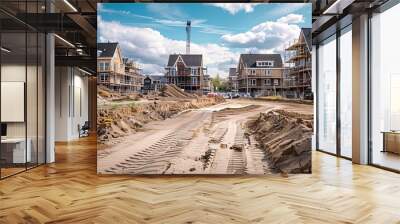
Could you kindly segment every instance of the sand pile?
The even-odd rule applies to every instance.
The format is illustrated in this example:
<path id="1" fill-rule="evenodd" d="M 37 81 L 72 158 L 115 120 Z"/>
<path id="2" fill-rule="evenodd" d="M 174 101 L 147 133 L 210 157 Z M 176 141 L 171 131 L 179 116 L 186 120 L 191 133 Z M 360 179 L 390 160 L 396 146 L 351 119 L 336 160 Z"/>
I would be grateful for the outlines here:
<path id="1" fill-rule="evenodd" d="M 214 105 L 224 101 L 224 98 L 214 97 L 199 97 L 201 98 L 183 101 L 156 101 L 145 103 L 125 105 L 114 108 L 108 108 L 98 109 L 97 114 L 98 119 L 97 122 L 98 125 L 97 130 L 98 139 L 99 143 L 113 144 L 119 142 L 120 137 L 126 136 L 139 130 L 146 123 L 157 120 L 163 120 L 171 117 L 183 111 L 190 109 L 194 109 Z"/>
<path id="2" fill-rule="evenodd" d="M 196 96 L 183 91 L 175 85 L 173 84 L 166 84 L 162 89 L 161 96 L 168 97 L 185 98 L 196 98 Z"/>
<path id="3" fill-rule="evenodd" d="M 253 120 L 248 123 L 249 134 L 253 134 L 263 150 L 265 150 L 270 167 L 280 172 L 289 173 L 311 173 L 311 141 L 313 130 L 313 116 L 280 110 L 275 110 L 267 113 L 261 113 L 257 119 Z"/>
<path id="4" fill-rule="evenodd" d="M 108 102 L 115 101 L 134 100 L 138 100 L 144 97 L 143 96 L 143 95 L 139 93 L 134 92 L 127 94 L 122 94 L 118 92 L 111 90 L 104 86 L 100 85 L 98 85 L 97 88 L 97 98 Z"/>

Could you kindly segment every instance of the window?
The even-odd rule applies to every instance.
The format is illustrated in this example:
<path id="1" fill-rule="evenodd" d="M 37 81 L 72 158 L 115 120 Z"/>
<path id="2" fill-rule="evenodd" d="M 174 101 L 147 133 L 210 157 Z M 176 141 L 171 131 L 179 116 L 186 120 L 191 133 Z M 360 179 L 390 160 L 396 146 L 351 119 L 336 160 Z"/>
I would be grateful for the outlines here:
<path id="1" fill-rule="evenodd" d="M 254 86 L 256 85 L 256 79 L 251 79 L 250 82 L 251 85 Z"/>
<path id="2" fill-rule="evenodd" d="M 400 131 L 400 69 L 398 59 L 398 54 L 400 51 L 400 46 L 398 42 L 400 34 L 395 27 L 398 27 L 398 21 L 400 21 L 400 3 L 379 14 L 375 14 L 371 19 L 371 48 L 371 64 L 372 68 L 370 81 L 371 85 L 370 101 L 371 109 L 370 116 L 371 123 L 370 128 L 372 144 L 372 163 L 378 165 L 397 170 L 400 170 L 400 161 L 399 150 L 400 134 L 391 133 L 391 131 Z M 387 132 L 384 136 L 383 132 Z"/>
<path id="3" fill-rule="evenodd" d="M 255 75 L 256 74 L 256 70 L 252 69 L 251 71 L 251 75 Z"/>
<path id="4" fill-rule="evenodd" d="M 318 137 L 317 141 L 318 143 L 317 147 L 321 150 L 332 153 L 336 153 L 336 79 L 336 37 L 335 35 L 320 44 L 318 50 L 318 69 L 317 73 L 318 77 L 318 97 L 316 101 L 317 103 L 318 115 Z"/>
<path id="5" fill-rule="evenodd" d="M 274 85 L 277 86 L 279 85 L 279 79 L 274 79 Z"/>
<path id="6" fill-rule="evenodd" d="M 1 128 L 2 144 L 0 144 L 0 179 L 37 166 L 44 163 L 46 154 L 45 143 L 46 136 L 45 131 L 46 109 L 45 105 L 46 57 L 46 38 L 45 34 L 24 26 L 15 25 L 12 30 L 0 28 L 0 41 L 2 48 L 0 51 L 0 100 Z M 30 6 L 31 13 L 35 13 L 36 9 L 41 7 L 32 2 Z M 3 144 L 3 138 L 11 139 L 11 143 Z M 19 2 L 19 7 L 24 7 L 25 3 Z M 22 10 L 20 16 L 24 16 Z"/>
<path id="7" fill-rule="evenodd" d="M 272 71 L 270 70 L 265 70 L 265 75 L 267 76 L 271 76 L 272 75 Z"/>
<path id="8" fill-rule="evenodd" d="M 98 77 L 100 81 L 100 82 L 104 82 L 108 81 L 108 74 L 106 73 L 99 73 L 99 77 Z"/>
<path id="9" fill-rule="evenodd" d="M 340 133 L 341 139 L 340 144 L 340 155 L 350 158 L 352 157 L 352 37 L 351 26 L 350 26 L 341 32 L 340 41 L 340 106 Z"/>
<path id="10" fill-rule="evenodd" d="M 192 68 L 191 70 L 191 74 L 195 76 L 196 74 L 197 76 L 197 69 L 196 68 Z"/>
<path id="11" fill-rule="evenodd" d="M 271 79 L 265 79 L 264 82 L 264 84 L 270 86 L 271 84 Z"/>
<path id="12" fill-rule="evenodd" d="M 273 67 L 274 63 L 273 61 L 256 61 L 257 68 L 258 67 Z"/>
<path id="13" fill-rule="evenodd" d="M 104 62 L 99 62 L 99 71 L 104 71 L 105 70 L 104 67 Z"/>
<path id="14" fill-rule="evenodd" d="M 102 71 L 108 71 L 109 69 L 109 62 L 99 62 L 99 70 Z"/>

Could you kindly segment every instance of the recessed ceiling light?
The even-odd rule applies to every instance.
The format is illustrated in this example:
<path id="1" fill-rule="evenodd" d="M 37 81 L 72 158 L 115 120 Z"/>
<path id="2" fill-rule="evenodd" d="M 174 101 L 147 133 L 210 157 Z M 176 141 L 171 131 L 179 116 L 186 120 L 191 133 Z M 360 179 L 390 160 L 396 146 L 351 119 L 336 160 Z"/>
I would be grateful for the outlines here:
<path id="1" fill-rule="evenodd" d="M 56 34 L 53 35 L 68 45 L 74 48 L 75 48 L 75 45 L 74 45 L 70 42 L 60 36 Z"/>
<path id="2" fill-rule="evenodd" d="M 7 53 L 10 53 L 12 51 L 6 48 L 2 47 L 0 48 L 2 52 L 3 51 Z"/>
<path id="3" fill-rule="evenodd" d="M 92 75 L 92 74 L 78 67 L 78 71 L 79 70 L 84 73 L 88 75 Z"/>
<path id="4" fill-rule="evenodd" d="M 67 4 L 74 12 L 78 12 L 78 11 L 68 0 L 64 0 L 65 4 Z"/>

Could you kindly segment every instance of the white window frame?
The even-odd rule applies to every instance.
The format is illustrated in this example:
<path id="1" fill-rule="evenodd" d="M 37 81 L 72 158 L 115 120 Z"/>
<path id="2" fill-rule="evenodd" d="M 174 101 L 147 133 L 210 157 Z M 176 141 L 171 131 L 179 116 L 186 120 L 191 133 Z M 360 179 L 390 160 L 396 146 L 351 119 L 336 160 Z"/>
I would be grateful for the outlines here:
<path id="1" fill-rule="evenodd" d="M 279 80 L 278 79 L 274 79 L 274 85 L 277 86 L 279 85 Z"/>
<path id="2" fill-rule="evenodd" d="M 191 74 L 195 76 L 197 75 L 197 69 L 196 68 L 192 68 L 191 70 Z"/>
<path id="3" fill-rule="evenodd" d="M 104 82 L 108 80 L 107 79 L 106 77 L 109 75 L 106 73 L 99 73 L 100 82 Z"/>
<path id="4" fill-rule="evenodd" d="M 273 67 L 274 65 L 274 61 L 256 61 L 256 66 L 259 67 L 265 66 L 268 67 Z"/>

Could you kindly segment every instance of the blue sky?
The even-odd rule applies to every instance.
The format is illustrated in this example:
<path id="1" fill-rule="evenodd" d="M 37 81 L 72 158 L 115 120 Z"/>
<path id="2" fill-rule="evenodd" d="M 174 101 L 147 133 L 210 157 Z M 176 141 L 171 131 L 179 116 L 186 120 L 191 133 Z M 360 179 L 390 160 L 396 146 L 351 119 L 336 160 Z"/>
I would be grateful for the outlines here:
<path id="1" fill-rule="evenodd" d="M 227 75 L 229 67 L 235 67 L 240 53 L 279 53 L 283 51 L 284 45 L 298 37 L 300 28 L 305 27 L 311 27 L 311 4 L 278 4 L 264 3 L 260 4 L 242 3 L 218 3 L 214 4 L 196 3 L 179 3 L 175 4 L 159 3 L 105 3 L 99 4 L 98 17 L 98 41 L 116 41 L 120 43 L 124 55 L 132 58 L 141 64 L 145 73 L 150 74 L 162 74 L 164 65 L 168 59 L 168 55 L 172 53 L 184 53 L 184 48 L 186 37 L 185 27 L 187 19 L 192 21 L 192 31 L 191 35 L 192 53 L 202 53 L 210 74 L 213 76 L 217 73 L 223 76 Z"/>

